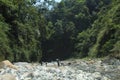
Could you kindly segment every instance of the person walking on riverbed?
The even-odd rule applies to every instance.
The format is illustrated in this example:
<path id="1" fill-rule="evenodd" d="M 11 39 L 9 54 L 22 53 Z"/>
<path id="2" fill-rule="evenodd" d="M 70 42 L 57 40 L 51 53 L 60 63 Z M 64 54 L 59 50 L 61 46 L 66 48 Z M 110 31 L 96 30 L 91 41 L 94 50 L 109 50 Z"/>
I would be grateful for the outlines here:
<path id="1" fill-rule="evenodd" d="M 58 67 L 60 66 L 60 60 L 58 59 L 56 59 Z"/>

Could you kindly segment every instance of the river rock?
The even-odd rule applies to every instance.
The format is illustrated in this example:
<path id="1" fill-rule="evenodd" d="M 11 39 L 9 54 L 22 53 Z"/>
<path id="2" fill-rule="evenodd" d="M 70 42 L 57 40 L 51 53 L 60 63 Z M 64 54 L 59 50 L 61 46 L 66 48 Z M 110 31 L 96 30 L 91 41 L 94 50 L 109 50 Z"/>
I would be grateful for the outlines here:
<path id="1" fill-rule="evenodd" d="M 16 77 L 14 75 L 10 74 L 3 74 L 5 75 L 0 75 L 0 80 L 16 80 Z"/>
<path id="2" fill-rule="evenodd" d="M 54 62 L 49 62 L 47 66 L 44 65 L 40 66 L 42 65 L 38 63 L 34 63 L 20 62 L 15 63 L 13 64 L 19 67 L 18 70 L 13 69 L 8 67 L 0 69 L 0 78 L 2 78 L 3 80 L 7 80 L 7 79 L 3 79 L 4 78 L 3 77 L 11 75 L 13 79 L 14 80 L 14 77 L 17 80 L 119 80 L 120 72 L 120 66 L 115 64 L 113 65 L 106 64 L 101 62 L 101 60 L 95 60 L 91 62 L 89 61 L 88 61 L 79 60 L 74 63 L 71 61 L 70 60 L 71 65 L 57 66 L 56 65 Z M 68 62 L 69 64 L 69 61 L 65 61 L 65 63 L 64 62 L 63 60 L 62 63 L 67 64 Z M 11 78 L 10 76 L 9 80 Z M 8 74 L 10 75 L 5 75 Z"/>
<path id="3" fill-rule="evenodd" d="M 1 62 L 0 63 L 0 68 L 3 68 L 8 67 L 14 69 L 18 70 L 17 69 L 17 66 L 13 65 L 9 60 L 5 60 Z"/>

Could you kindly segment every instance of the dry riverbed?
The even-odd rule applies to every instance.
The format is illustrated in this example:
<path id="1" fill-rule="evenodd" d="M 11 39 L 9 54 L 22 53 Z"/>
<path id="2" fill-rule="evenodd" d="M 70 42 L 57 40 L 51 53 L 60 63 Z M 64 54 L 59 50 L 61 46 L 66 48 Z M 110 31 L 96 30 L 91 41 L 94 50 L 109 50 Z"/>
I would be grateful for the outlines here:
<path id="1" fill-rule="evenodd" d="M 0 69 L 0 80 L 120 80 L 120 60 L 116 59 L 112 59 L 98 60 L 97 59 L 91 60 L 87 60 L 76 59 L 72 60 L 68 60 L 59 62 L 62 64 L 62 65 L 58 67 L 56 62 L 50 62 L 46 64 L 47 63 L 43 63 L 42 67 L 41 64 L 37 63 L 33 63 L 21 62 L 14 63 L 15 66 L 17 66 L 17 69 L 14 69 L 9 67 L 5 67 Z"/>

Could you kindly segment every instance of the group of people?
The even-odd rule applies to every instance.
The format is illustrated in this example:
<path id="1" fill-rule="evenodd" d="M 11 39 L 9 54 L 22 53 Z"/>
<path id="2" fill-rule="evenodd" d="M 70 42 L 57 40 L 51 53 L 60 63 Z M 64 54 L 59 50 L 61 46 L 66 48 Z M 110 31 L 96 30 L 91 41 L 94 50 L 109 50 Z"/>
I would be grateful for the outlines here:
<path id="1" fill-rule="evenodd" d="M 64 64 L 62 64 L 62 62 L 61 64 L 59 59 L 56 59 L 56 62 L 58 67 Z M 43 62 L 41 61 L 40 63 L 42 67 L 43 63 Z M 47 66 L 47 62 L 45 62 L 46 67 Z"/>

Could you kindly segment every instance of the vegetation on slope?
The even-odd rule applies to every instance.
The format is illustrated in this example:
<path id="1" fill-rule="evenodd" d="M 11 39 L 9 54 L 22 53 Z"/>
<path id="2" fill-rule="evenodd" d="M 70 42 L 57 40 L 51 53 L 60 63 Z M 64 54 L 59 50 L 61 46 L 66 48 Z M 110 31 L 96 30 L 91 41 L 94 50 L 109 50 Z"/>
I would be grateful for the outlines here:
<path id="1" fill-rule="evenodd" d="M 62 0 L 59 3 L 53 0 L 52 1 L 46 0 L 43 2 L 39 1 L 39 5 L 37 0 L 20 0 L 22 1 L 16 0 L 0 0 L 0 60 L 7 59 L 11 60 L 12 61 L 40 61 L 42 60 L 47 61 L 54 60 L 57 58 L 62 59 L 66 59 L 72 57 L 78 58 L 89 57 L 102 57 L 106 56 L 111 55 L 115 57 L 120 58 L 120 1 L 118 0 Z"/>

